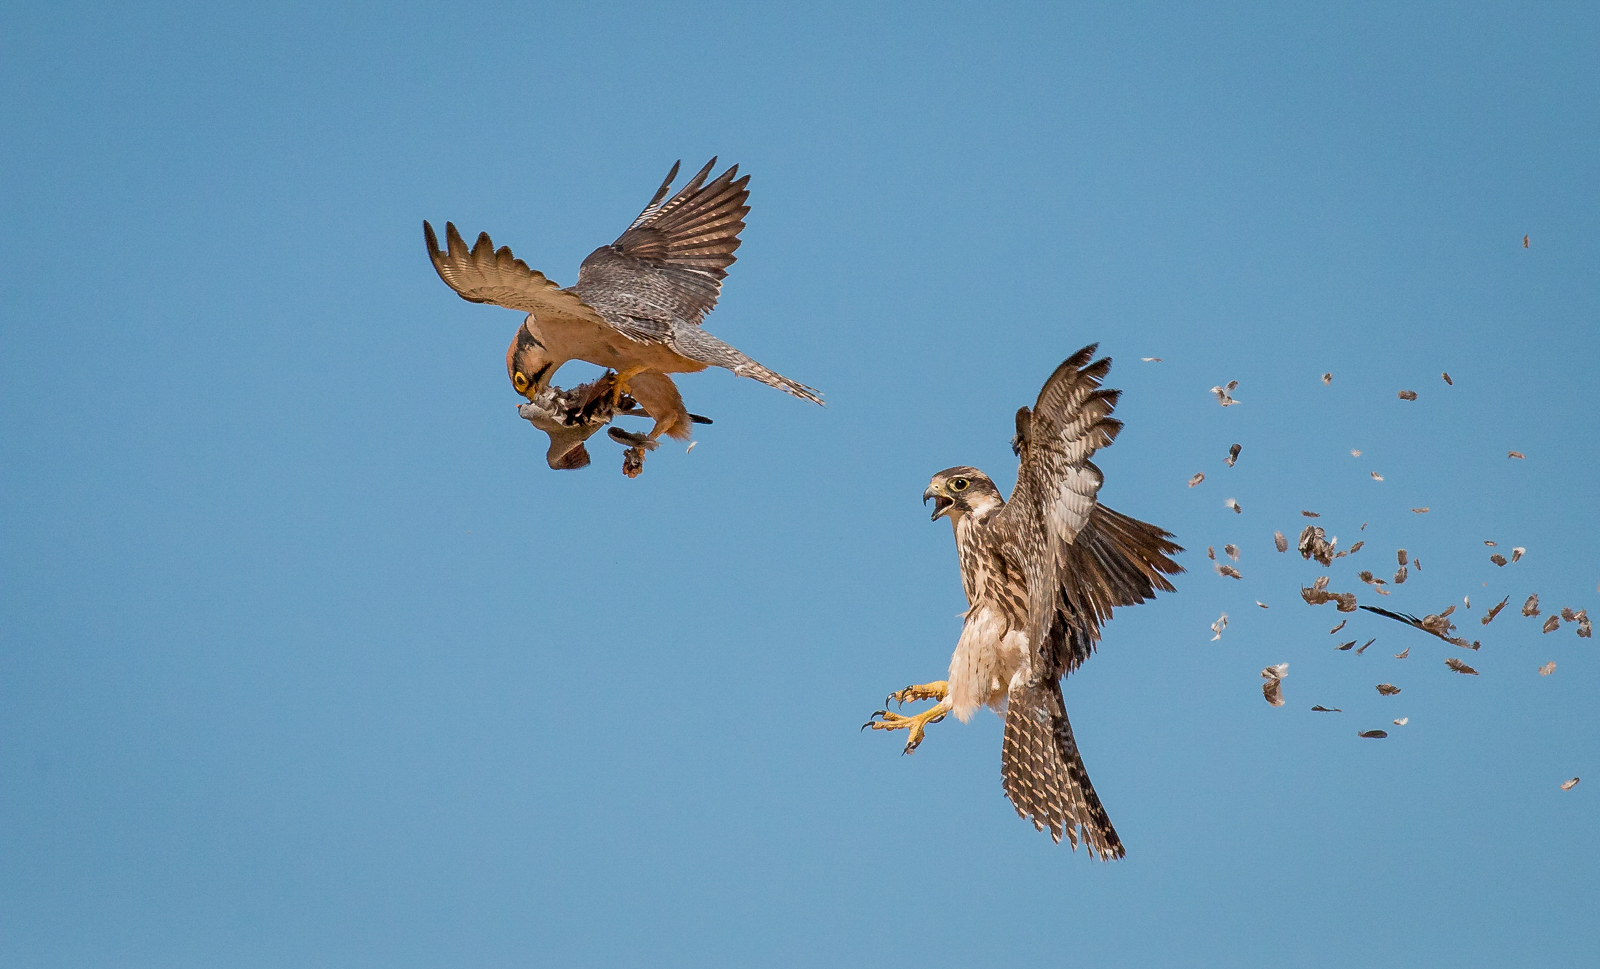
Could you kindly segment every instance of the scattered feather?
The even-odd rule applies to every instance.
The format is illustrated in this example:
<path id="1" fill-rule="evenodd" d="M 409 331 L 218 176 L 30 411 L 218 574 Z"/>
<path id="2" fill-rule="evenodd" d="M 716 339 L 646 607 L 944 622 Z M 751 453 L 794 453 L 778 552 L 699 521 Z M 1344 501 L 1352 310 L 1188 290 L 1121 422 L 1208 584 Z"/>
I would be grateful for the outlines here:
<path id="1" fill-rule="evenodd" d="M 1415 507 L 1411 508 L 1412 513 L 1423 514 L 1429 512 L 1430 508 L 1425 506 L 1423 507 Z"/>
<path id="2" fill-rule="evenodd" d="M 1400 726 L 1407 725 L 1409 721 L 1409 717 L 1401 717 L 1403 718 L 1396 719 L 1391 722 L 1395 725 Z"/>
<path id="3" fill-rule="evenodd" d="M 1241 452 L 1242 448 L 1241 444 L 1235 443 L 1230 447 L 1228 457 L 1226 461 L 1227 466 L 1232 467 L 1234 466 Z"/>
<path id="4" fill-rule="evenodd" d="M 1580 777 L 1575 776 L 1567 781 L 1561 783 L 1560 787 L 1564 791 L 1569 791 L 1580 782 Z"/>
<path id="5" fill-rule="evenodd" d="M 1325 566 L 1331 566 L 1335 554 L 1334 546 L 1326 540 L 1325 530 L 1318 526 L 1307 525 L 1299 537 L 1298 548 L 1303 558 L 1309 560 L 1313 559 Z"/>
<path id="6" fill-rule="evenodd" d="M 1456 627 L 1448 618 L 1457 608 L 1453 605 L 1438 614 L 1432 614 L 1420 619 L 1413 615 L 1395 612 L 1372 606 L 1360 606 L 1361 609 L 1392 619 L 1421 630 L 1453 645 L 1469 649 L 1478 650 L 1481 644 L 1476 641 L 1470 643 L 1462 638 L 1450 636 Z"/>
<path id="7" fill-rule="evenodd" d="M 1360 457 L 1362 453 L 1360 449 L 1351 449 L 1350 454 L 1354 457 Z"/>
<path id="8" fill-rule="evenodd" d="M 1384 730 L 1378 729 L 1359 732 L 1358 736 L 1362 738 L 1373 739 L 1381 739 L 1386 738 L 1389 734 Z"/>
<path id="9" fill-rule="evenodd" d="M 1229 565 L 1218 563 L 1214 567 L 1215 571 L 1221 576 L 1229 577 L 1237 579 L 1242 579 L 1241 573 L 1236 569 Z"/>
<path id="10" fill-rule="evenodd" d="M 1305 510 L 1301 511 L 1302 516 L 1309 518 L 1320 518 L 1320 515 L 1321 514 Z"/>
<path id="11" fill-rule="evenodd" d="M 1353 640 L 1341 644 L 1335 647 L 1338 651 L 1347 651 L 1351 649 L 1355 646 L 1356 642 L 1357 641 Z"/>
<path id="12" fill-rule="evenodd" d="M 1226 386 L 1215 386 L 1210 390 L 1216 396 L 1220 406 L 1225 407 L 1231 406 L 1239 402 L 1231 396 L 1232 391 L 1238 386 L 1238 381 L 1234 380 L 1229 382 Z"/>
<path id="13" fill-rule="evenodd" d="M 1331 372 L 1325 372 L 1322 376 L 1322 382 L 1326 385 L 1330 385 L 1333 376 Z"/>
<path id="14" fill-rule="evenodd" d="M 1485 616 L 1481 620 L 1481 624 L 1487 625 L 1492 622 L 1509 601 L 1509 595 L 1499 603 L 1491 608 Z"/>
<path id="15" fill-rule="evenodd" d="M 1418 396 L 1416 392 L 1408 390 L 1402 390 L 1398 392 L 1398 397 L 1403 400 L 1410 401 L 1414 401 L 1418 399 Z"/>
<path id="16" fill-rule="evenodd" d="M 1329 631 L 1330 636 L 1337 633 L 1348 623 L 1348 619 L 1340 620 L 1340 623 Z"/>
<path id="17" fill-rule="evenodd" d="M 1540 614 L 1538 594 L 1532 594 L 1526 601 L 1522 607 L 1521 611 L 1523 616 L 1528 617 L 1535 617 Z"/>
<path id="18" fill-rule="evenodd" d="M 1380 481 L 1380 482 L 1384 480 L 1383 476 L 1374 471 L 1370 473 L 1371 478 L 1376 481 Z"/>
<path id="19" fill-rule="evenodd" d="M 1239 561 L 1240 555 L 1238 548 L 1230 543 L 1224 546 L 1224 551 L 1233 561 Z"/>
<path id="20" fill-rule="evenodd" d="M 1355 651 L 1357 655 L 1361 654 L 1376 641 L 1376 638 L 1370 639 Z"/>
<path id="21" fill-rule="evenodd" d="M 1453 657 L 1446 658 L 1446 665 L 1452 670 L 1465 675 L 1478 675 L 1478 671 L 1459 660 Z"/>
<path id="22" fill-rule="evenodd" d="M 1538 672 L 1542 677 L 1546 677 L 1553 673 L 1557 667 L 1557 665 L 1554 661 L 1550 661 L 1540 666 Z"/>
<path id="23" fill-rule="evenodd" d="M 1204 473 L 1197 473 L 1188 480 L 1188 487 L 1192 488 L 1204 481 L 1205 477 Z"/>
<path id="24" fill-rule="evenodd" d="M 1409 654 L 1409 647 L 1406 647 L 1402 652 L 1398 654 L 1394 654 L 1394 658 L 1403 660 L 1407 658 Z"/>
<path id="25" fill-rule="evenodd" d="M 1232 498 L 1225 499 L 1224 505 L 1232 510 L 1237 514 L 1242 513 L 1242 508 L 1236 499 Z"/>
<path id="26" fill-rule="evenodd" d="M 1268 605 L 1258 600 L 1257 599 L 1256 603 L 1260 608 L 1265 609 L 1271 608 Z"/>
<path id="27" fill-rule="evenodd" d="M 1514 547 L 1512 550 L 1512 554 L 1510 560 L 1512 563 L 1519 561 L 1526 553 L 1526 547 Z"/>
<path id="28" fill-rule="evenodd" d="M 1274 543 L 1278 552 L 1283 553 L 1288 550 L 1288 541 L 1281 531 L 1274 531 Z"/>
<path id="29" fill-rule="evenodd" d="M 1453 386 L 1453 381 L 1447 371 L 1441 374 L 1442 379 L 1449 385 Z"/>
<path id="30" fill-rule="evenodd" d="M 1385 696 L 1390 696 L 1397 695 L 1403 691 L 1400 688 L 1388 683 L 1379 683 L 1375 688 L 1380 695 Z"/>
<path id="31" fill-rule="evenodd" d="M 1211 625 L 1211 628 L 1215 634 L 1212 638 L 1212 641 L 1220 640 L 1222 632 L 1228 625 L 1228 617 L 1225 612 L 1220 615 L 1218 620 Z"/>
<path id="32" fill-rule="evenodd" d="M 1542 632 L 1546 634 L 1553 632 L 1558 629 L 1560 625 L 1560 621 L 1559 617 L 1555 615 L 1551 615 L 1546 620 L 1542 627 Z"/>
<path id="33" fill-rule="evenodd" d="M 1162 362 L 1162 358 L 1158 357 L 1143 357 L 1140 359 L 1144 362 Z"/>
<path id="34" fill-rule="evenodd" d="M 1503 556 L 1499 554 L 1492 554 L 1490 557 L 1490 561 L 1494 563 L 1498 567 L 1504 567 L 1507 563 L 1507 559 Z"/>
<path id="35" fill-rule="evenodd" d="M 1207 551 L 1208 559 L 1215 561 L 1216 557 L 1214 547 L 1210 546 L 1207 546 Z"/>
<path id="36" fill-rule="evenodd" d="M 1301 593 L 1304 600 L 1309 604 L 1314 606 L 1324 604 L 1328 602 L 1337 602 L 1337 611 L 1347 613 L 1357 611 L 1357 601 L 1354 593 L 1331 593 L 1321 590 L 1310 588 L 1302 588 Z"/>
<path id="37" fill-rule="evenodd" d="M 1508 451 L 1508 458 L 1513 459 L 1525 459 L 1525 455 L 1521 452 L 1513 450 Z"/>
<path id="38" fill-rule="evenodd" d="M 1311 712 L 1329 712 L 1342 713 L 1342 709 L 1338 708 L 1328 708 L 1318 704 L 1311 707 Z"/>
<path id="39" fill-rule="evenodd" d="M 1281 681 L 1287 674 L 1289 663 L 1282 663 L 1262 669 L 1261 674 L 1265 681 L 1262 686 L 1263 696 L 1269 704 L 1275 707 L 1282 707 L 1285 703 L 1282 693 Z"/>

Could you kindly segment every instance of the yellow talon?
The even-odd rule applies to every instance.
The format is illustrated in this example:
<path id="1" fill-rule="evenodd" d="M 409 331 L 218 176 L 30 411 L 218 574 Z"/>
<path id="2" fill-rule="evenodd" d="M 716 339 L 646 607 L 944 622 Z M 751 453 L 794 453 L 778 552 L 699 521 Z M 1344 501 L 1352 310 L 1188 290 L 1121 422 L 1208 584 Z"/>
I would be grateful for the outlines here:
<path id="1" fill-rule="evenodd" d="M 895 702 L 902 705 L 906 702 L 914 702 L 922 700 L 944 700 L 948 695 L 948 681 L 935 681 L 927 684 L 912 685 L 902 690 L 889 694 L 885 702 Z"/>
<path id="2" fill-rule="evenodd" d="M 650 368 L 641 366 L 619 371 L 615 375 L 612 390 L 612 408 L 619 408 L 621 398 L 627 394 L 627 381 Z"/>
<path id="3" fill-rule="evenodd" d="M 929 699 L 940 701 L 932 707 L 918 714 L 907 716 L 885 710 L 879 710 L 860 728 L 890 731 L 904 729 L 908 731 L 908 738 L 902 754 L 913 753 L 924 739 L 927 725 L 942 721 L 952 708 L 947 698 L 948 686 L 944 680 L 932 683 L 912 686 L 889 695 L 886 701 L 902 702 Z"/>

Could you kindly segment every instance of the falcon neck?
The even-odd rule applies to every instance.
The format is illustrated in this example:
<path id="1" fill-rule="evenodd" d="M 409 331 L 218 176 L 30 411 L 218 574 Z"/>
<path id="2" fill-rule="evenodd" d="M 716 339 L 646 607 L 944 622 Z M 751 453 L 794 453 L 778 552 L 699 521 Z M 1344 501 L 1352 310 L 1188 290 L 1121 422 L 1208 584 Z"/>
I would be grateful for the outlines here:
<path id="1" fill-rule="evenodd" d="M 990 519 L 1004 507 L 1005 502 L 997 496 L 981 495 L 975 499 L 976 503 L 971 510 L 953 509 L 949 516 L 957 542 L 963 542 L 978 529 L 986 525 Z"/>

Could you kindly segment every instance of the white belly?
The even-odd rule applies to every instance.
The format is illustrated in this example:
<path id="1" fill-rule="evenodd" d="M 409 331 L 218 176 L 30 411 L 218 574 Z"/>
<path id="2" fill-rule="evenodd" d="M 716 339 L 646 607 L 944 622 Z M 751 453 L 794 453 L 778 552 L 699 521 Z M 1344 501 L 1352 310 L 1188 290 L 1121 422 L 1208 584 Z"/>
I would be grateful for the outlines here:
<path id="1" fill-rule="evenodd" d="M 1021 629 L 1008 629 L 1004 615 L 986 603 L 980 603 L 969 611 L 950 665 L 948 677 L 949 697 L 953 711 L 963 722 L 968 721 L 978 707 L 986 705 L 998 711 L 1002 710 L 1011 680 L 1022 664 L 1028 644 L 1027 636 Z"/>

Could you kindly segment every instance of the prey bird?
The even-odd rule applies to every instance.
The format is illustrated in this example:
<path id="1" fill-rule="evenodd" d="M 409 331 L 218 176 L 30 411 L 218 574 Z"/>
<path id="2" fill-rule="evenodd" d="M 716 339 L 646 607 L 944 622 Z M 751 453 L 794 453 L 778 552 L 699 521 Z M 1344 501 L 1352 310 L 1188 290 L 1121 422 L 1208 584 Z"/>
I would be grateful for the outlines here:
<path id="1" fill-rule="evenodd" d="M 703 318 L 714 308 L 748 214 L 748 175 L 738 178 L 736 165 L 708 181 L 715 157 L 669 199 L 668 194 L 680 167 L 676 163 L 644 210 L 613 244 L 598 248 L 582 261 L 575 286 L 563 289 L 482 233 L 469 250 L 453 223 L 446 223 L 445 248 L 441 250 L 432 225 L 423 223 L 429 257 L 441 279 L 465 300 L 516 309 L 527 314 L 506 351 L 507 373 L 516 392 L 527 399 L 544 423 L 565 423 L 559 407 L 547 398 L 556 372 L 570 360 L 582 360 L 615 371 L 608 384 L 610 410 L 627 413 L 621 398 L 630 396 L 655 422 L 648 435 L 620 435 L 641 451 L 662 436 L 688 439 L 693 421 L 670 375 L 723 367 L 817 404 L 823 403 L 818 392 L 769 369 L 702 329 Z M 582 467 L 559 450 L 553 437 L 549 461 L 552 467 Z M 590 407 L 588 424 L 607 410 Z"/>
<path id="2" fill-rule="evenodd" d="M 1096 450 L 1110 445 L 1123 425 L 1110 416 L 1121 391 L 1100 389 L 1111 360 L 1093 360 L 1093 344 L 1062 363 L 1045 383 L 1032 410 L 1023 406 L 1016 415 L 1013 449 L 1020 459 L 1017 483 L 1008 502 L 985 473 L 963 465 L 934 474 L 923 498 L 934 503 L 932 519 L 949 518 L 953 528 L 962 583 L 969 606 L 946 680 L 908 687 L 888 697 L 895 701 L 934 700 L 936 705 L 911 717 L 878 710 L 863 728 L 908 731 L 907 754 L 922 742 L 926 727 L 952 713 L 965 722 L 984 705 L 1005 716 L 1001 783 L 1018 813 L 1059 842 L 1064 834 L 1075 848 L 1081 836 L 1089 852 L 1102 860 L 1123 857 L 1125 850 L 1088 777 L 1067 716 L 1060 681 L 1089 658 L 1114 607 L 1132 605 L 1174 589 L 1165 576 L 1184 571 L 1168 556 L 1182 551 L 1167 531 L 1118 513 L 1096 502 L 1104 476 L 1090 459 Z"/>

